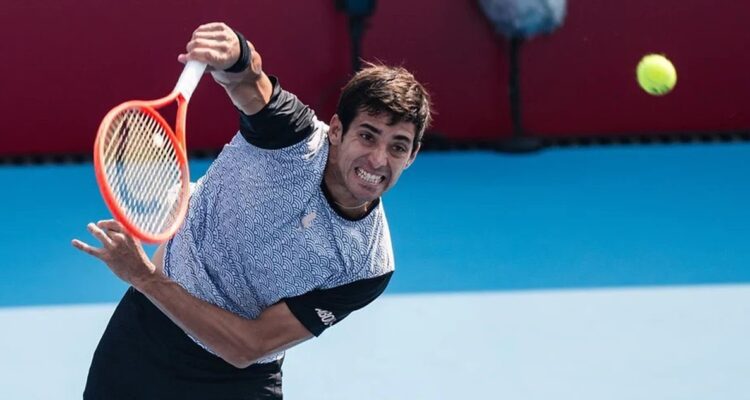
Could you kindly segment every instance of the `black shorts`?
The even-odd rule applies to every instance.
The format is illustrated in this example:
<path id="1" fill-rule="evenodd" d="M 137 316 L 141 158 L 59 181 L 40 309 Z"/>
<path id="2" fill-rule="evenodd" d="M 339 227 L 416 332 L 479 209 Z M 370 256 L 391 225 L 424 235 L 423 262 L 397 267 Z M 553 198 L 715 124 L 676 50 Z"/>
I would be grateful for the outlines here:
<path id="1" fill-rule="evenodd" d="M 136 399 L 140 400 L 159 399 L 217 399 L 282 399 L 282 382 L 281 361 L 270 363 L 252 365 L 244 369 L 238 369 L 200 347 L 143 295 L 132 287 L 126 293 L 116 309 L 95 352 L 89 372 L 83 399 L 98 400 Z"/>

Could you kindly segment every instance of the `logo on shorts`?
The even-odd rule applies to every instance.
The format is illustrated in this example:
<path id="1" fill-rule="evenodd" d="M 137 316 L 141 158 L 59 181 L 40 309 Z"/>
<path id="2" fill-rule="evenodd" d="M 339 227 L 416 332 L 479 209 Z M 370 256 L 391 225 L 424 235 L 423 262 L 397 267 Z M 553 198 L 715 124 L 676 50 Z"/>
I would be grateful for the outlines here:
<path id="1" fill-rule="evenodd" d="M 328 327 L 332 326 L 336 321 L 336 318 L 334 314 L 330 311 L 317 308 L 314 310 L 316 311 L 318 316 L 323 324 Z"/>

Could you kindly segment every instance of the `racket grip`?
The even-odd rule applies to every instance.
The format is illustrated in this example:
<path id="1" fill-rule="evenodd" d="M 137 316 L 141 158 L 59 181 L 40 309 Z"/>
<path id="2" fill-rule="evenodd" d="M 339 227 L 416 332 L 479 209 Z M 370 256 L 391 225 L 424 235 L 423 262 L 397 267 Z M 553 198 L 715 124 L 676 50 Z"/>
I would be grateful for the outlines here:
<path id="1" fill-rule="evenodd" d="M 206 68 L 206 64 L 198 61 L 188 60 L 182 72 L 175 88 L 175 89 L 181 93 L 186 102 L 190 100 L 193 92 L 197 86 Z"/>

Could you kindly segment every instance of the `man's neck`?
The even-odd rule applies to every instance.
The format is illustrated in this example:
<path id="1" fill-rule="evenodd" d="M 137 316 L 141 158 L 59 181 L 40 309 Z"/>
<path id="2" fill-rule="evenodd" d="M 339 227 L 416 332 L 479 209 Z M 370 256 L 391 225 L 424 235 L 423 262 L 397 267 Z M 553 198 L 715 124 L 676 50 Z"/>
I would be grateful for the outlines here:
<path id="1" fill-rule="evenodd" d="M 331 169 L 327 169 L 324 175 L 323 184 L 326 193 L 331 206 L 336 209 L 339 214 L 351 219 L 358 219 L 366 215 L 374 201 L 370 201 L 362 202 L 351 198 L 348 194 L 340 178 L 335 176 Z"/>

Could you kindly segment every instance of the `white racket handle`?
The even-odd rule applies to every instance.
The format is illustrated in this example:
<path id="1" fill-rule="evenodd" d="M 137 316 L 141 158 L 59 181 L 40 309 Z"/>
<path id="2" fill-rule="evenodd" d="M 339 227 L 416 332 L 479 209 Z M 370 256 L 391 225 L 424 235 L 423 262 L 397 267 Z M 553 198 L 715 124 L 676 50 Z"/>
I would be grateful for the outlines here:
<path id="1" fill-rule="evenodd" d="M 203 74 L 206 68 L 206 64 L 198 61 L 190 60 L 186 63 L 174 90 L 178 90 L 182 95 L 186 102 L 189 101 Z"/>

